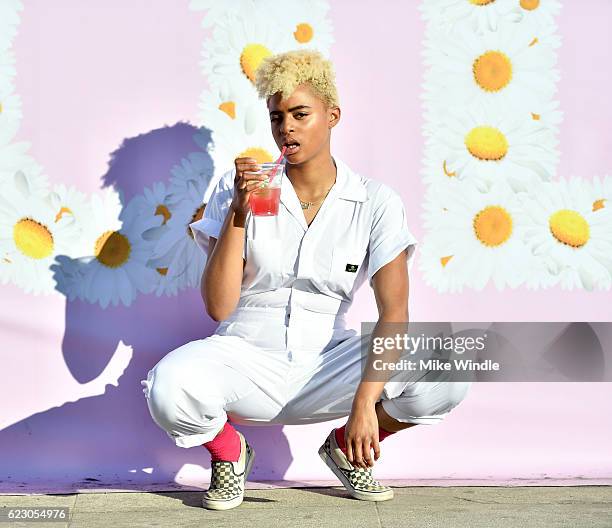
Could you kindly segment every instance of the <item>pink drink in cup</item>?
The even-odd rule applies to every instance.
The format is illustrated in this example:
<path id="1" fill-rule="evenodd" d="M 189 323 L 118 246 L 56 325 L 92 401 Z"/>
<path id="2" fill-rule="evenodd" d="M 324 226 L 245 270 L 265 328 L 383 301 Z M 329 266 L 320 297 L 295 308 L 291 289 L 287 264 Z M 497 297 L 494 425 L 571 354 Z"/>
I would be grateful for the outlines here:
<path id="1" fill-rule="evenodd" d="M 261 174 L 265 175 L 269 178 L 264 185 L 258 188 L 251 193 L 249 202 L 252 214 L 256 216 L 274 216 L 278 214 L 282 178 L 284 170 L 284 165 L 279 163 L 261 163 L 259 171 L 245 171 L 245 174 Z"/>

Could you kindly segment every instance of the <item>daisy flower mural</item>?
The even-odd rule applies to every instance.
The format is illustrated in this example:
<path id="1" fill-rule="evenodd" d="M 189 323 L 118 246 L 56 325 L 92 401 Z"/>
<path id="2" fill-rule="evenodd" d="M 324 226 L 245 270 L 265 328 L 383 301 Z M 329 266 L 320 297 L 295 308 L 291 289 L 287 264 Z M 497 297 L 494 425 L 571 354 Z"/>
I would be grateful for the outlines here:
<path id="1" fill-rule="evenodd" d="M 278 19 L 278 23 L 285 27 L 293 38 L 291 44 L 294 49 L 307 48 L 314 48 L 321 52 L 324 56 L 329 57 L 330 50 L 334 40 L 331 20 L 327 18 L 329 3 L 321 0 L 313 0 L 306 2 L 302 0 L 264 0 L 261 5 L 263 11 Z"/>
<path id="2" fill-rule="evenodd" d="M 421 245 L 419 261 L 419 266 L 426 284 L 434 288 L 441 293 L 461 293 L 466 285 L 467 281 L 467 277 L 463 270 L 461 261 L 457 260 L 452 252 L 452 248 L 445 247 L 433 238 L 430 234 L 426 234 Z"/>
<path id="3" fill-rule="evenodd" d="M 592 202 L 592 210 L 595 211 L 605 208 L 612 210 L 612 178 L 610 175 L 606 175 L 600 178 L 597 174 L 593 179 L 590 189 Z"/>
<path id="4" fill-rule="evenodd" d="M 521 18 L 521 12 L 517 4 L 518 0 L 426 0 L 419 6 L 424 19 L 439 26 L 445 31 L 461 25 L 465 26 L 469 31 L 479 33 L 486 30 L 496 30 L 501 19 L 517 23 Z"/>
<path id="5" fill-rule="evenodd" d="M 536 184 L 529 193 L 525 195 L 524 205 L 527 218 L 529 222 L 525 232 L 526 242 L 535 256 L 542 260 L 550 275 L 549 279 L 560 283 L 563 289 L 583 288 L 587 290 L 610 288 L 612 279 L 612 211 L 605 207 L 598 207 L 598 202 L 593 200 L 593 189 L 588 183 L 578 178 L 567 180 L 563 179 L 557 182 L 544 182 Z M 534 288 L 541 286 L 541 280 L 548 278 L 535 274 L 528 284 Z"/>
<path id="6" fill-rule="evenodd" d="M 518 0 L 521 16 L 521 23 L 535 31 L 550 28 L 556 28 L 555 18 L 559 15 L 561 8 L 561 3 L 557 0 Z"/>
<path id="7" fill-rule="evenodd" d="M 468 179 L 476 182 L 483 191 L 496 180 L 505 179 L 515 191 L 526 190 L 534 179 L 550 180 L 554 174 L 558 158 L 557 145 L 558 141 L 552 129 L 538 121 L 532 119 L 526 120 L 504 108 L 493 109 L 486 104 L 482 107 L 469 110 L 460 108 L 449 109 L 444 121 L 431 120 L 423 127 L 426 140 L 426 168 L 439 167 L 434 171 L 426 170 L 425 175 L 427 183 L 436 183 L 440 177 L 456 177 L 462 180 Z"/>
<path id="8" fill-rule="evenodd" d="M 202 218 L 206 203 L 217 181 L 213 179 L 210 159 L 205 153 L 192 153 L 172 169 L 171 183 L 168 189 L 167 203 L 171 216 L 163 225 L 147 230 L 143 236 L 154 243 L 148 265 L 158 270 L 164 270 L 156 291 L 156 295 L 176 295 L 179 290 L 198 286 L 205 266 L 206 256 L 200 251 L 195 242 L 189 224 Z M 197 141 L 201 141 L 203 136 L 199 136 Z"/>
<path id="9" fill-rule="evenodd" d="M 71 256 L 82 256 L 86 255 L 88 250 L 87 243 L 88 235 L 92 228 L 90 220 L 90 211 L 88 201 L 84 193 L 80 192 L 74 186 L 68 187 L 63 184 L 56 184 L 46 198 L 55 213 L 56 220 L 63 218 L 73 218 L 79 231 L 79 236 L 77 241 L 73 242 Z"/>
<path id="10" fill-rule="evenodd" d="M 0 84 L 0 144 L 6 144 L 13 140 L 19 128 L 22 118 L 21 101 L 18 95 L 11 94 L 9 90 L 5 89 Z"/>
<path id="11" fill-rule="evenodd" d="M 207 28 L 214 26 L 220 18 L 224 16 L 229 12 L 239 13 L 248 5 L 253 7 L 253 0 L 233 0 L 230 2 L 221 2 L 218 0 L 192 0 L 189 5 L 189 9 L 196 11 L 203 10 L 205 13 L 202 23 L 202 27 Z"/>
<path id="12" fill-rule="evenodd" d="M 165 226 L 172 216 L 171 208 L 168 202 L 169 195 L 166 186 L 163 182 L 155 182 L 151 188 L 143 188 L 143 194 L 133 197 L 134 205 L 138 211 L 138 216 L 154 224 L 154 217 L 160 217 L 161 221 L 161 226 Z M 160 265 L 159 267 L 152 266 L 147 263 L 148 267 L 152 267 L 160 275 L 156 290 L 175 294 L 178 290 L 174 280 L 168 280 L 167 275 L 168 270 L 167 266 Z M 147 234 L 158 227 L 154 227 L 149 230 L 145 231 L 142 236 L 147 240 L 154 240 Z"/>
<path id="13" fill-rule="evenodd" d="M 231 86 L 240 91 L 247 90 L 254 90 L 255 72 L 265 57 L 291 49 L 294 45 L 293 37 L 288 30 L 288 22 L 280 22 L 276 18 L 272 24 L 268 13 L 264 13 L 252 4 L 246 2 L 239 12 L 230 11 L 217 18 L 213 32 L 213 38 L 204 42 L 202 68 L 211 88 L 228 92 Z"/>
<path id="14" fill-rule="evenodd" d="M 153 269 L 147 267 L 146 262 L 151 252 L 151 243 L 142 238 L 142 233 L 162 221 L 160 216 L 143 219 L 139 214 L 139 201 L 132 200 L 122 212 L 120 196 L 114 189 L 108 188 L 97 194 L 92 196 L 90 207 L 91 229 L 88 244 L 90 249 L 87 256 L 75 259 L 73 265 L 64 267 L 65 260 L 58 261 L 62 269 L 54 268 L 59 290 L 69 298 L 79 297 L 93 304 L 98 302 L 102 308 L 106 308 L 109 304 L 130 306 L 138 293 L 149 293 L 154 290 L 159 280 L 159 274 Z"/>
<path id="15" fill-rule="evenodd" d="M 47 178 L 43 173 L 42 168 L 39 164 L 35 162 L 27 152 L 29 148 L 29 144 L 24 142 L 0 145 L 0 195 L 6 195 L 13 186 L 18 185 L 25 180 L 19 177 L 16 183 L 15 174 L 22 174 L 23 178 L 27 179 L 27 187 L 32 192 L 43 193 L 47 193 L 49 189 L 49 182 Z"/>
<path id="16" fill-rule="evenodd" d="M 433 112 L 437 107 L 441 113 L 448 106 L 470 106 L 478 107 L 487 102 L 497 106 L 508 106 L 517 111 L 529 110 L 550 99 L 556 90 L 556 83 L 559 79 L 559 73 L 554 67 L 556 56 L 552 46 L 543 44 L 528 28 L 521 24 L 501 24 L 496 32 L 488 31 L 480 35 L 460 27 L 452 33 L 431 31 L 426 41 L 425 63 L 430 69 L 426 72 L 424 97 Z"/>
<path id="17" fill-rule="evenodd" d="M 4 0 L 0 6 L 0 50 L 8 47 L 17 33 L 16 29 L 20 21 L 18 12 L 22 10 L 23 6 L 21 0 Z"/>
<path id="18" fill-rule="evenodd" d="M 192 191 L 195 186 L 198 192 L 202 191 L 200 198 L 205 204 L 214 187 L 214 181 L 211 158 L 206 152 L 193 152 L 181 160 L 180 164 L 174 166 L 171 171 L 170 184 L 168 191 L 167 201 L 172 207 L 185 199 Z M 206 137 L 201 134 L 196 134 L 193 139 L 204 149 L 207 149 Z"/>
<path id="19" fill-rule="evenodd" d="M 563 120 L 563 113 L 559 108 L 560 102 L 557 100 L 552 100 L 541 104 L 532 108 L 528 115 L 528 118 L 552 129 L 557 135 L 559 126 Z"/>
<path id="20" fill-rule="evenodd" d="M 211 130 L 215 130 L 217 127 L 230 125 L 238 127 L 248 133 L 252 133 L 256 123 L 256 117 L 261 111 L 262 103 L 251 90 L 244 90 L 241 94 L 237 89 L 232 89 L 224 94 L 222 91 L 204 91 L 200 99 L 200 111 L 199 118 L 202 125 Z"/>
<path id="21" fill-rule="evenodd" d="M 449 277 L 437 284 L 437 288 L 456 288 L 463 283 L 479 291 L 491 280 L 499 291 L 507 287 L 515 288 L 524 282 L 529 269 L 532 265 L 531 255 L 523 241 L 524 219 L 520 197 L 504 181 L 498 181 L 486 192 L 481 192 L 469 182 L 431 186 L 427 193 L 425 209 L 425 224 L 431 233 L 429 239 L 431 247 L 425 263 L 425 272 L 430 275 L 430 282 L 435 285 L 435 280 L 445 276 Z M 445 269 L 452 262 L 451 270 L 459 266 L 452 274 Z M 426 271 L 433 265 L 432 271 Z M 433 260 L 437 253 L 437 261 Z"/>
<path id="22" fill-rule="evenodd" d="M 268 111 L 265 105 L 261 105 L 249 116 L 252 120 L 249 127 L 250 131 L 238 126 L 231 122 L 219 120 L 212 132 L 213 146 L 208 150 L 214 162 L 215 174 L 215 180 L 219 179 L 221 175 L 234 166 L 234 160 L 238 157 L 252 157 L 259 163 L 270 162 L 278 158 L 279 150 L 271 133 L 271 126 Z"/>
<path id="23" fill-rule="evenodd" d="M 5 185 L 0 196 L 0 279 L 3 284 L 12 283 L 21 288 L 27 293 L 48 294 L 54 290 L 54 283 L 50 267 L 56 255 L 72 255 L 79 232 L 75 219 L 71 217 L 58 217 L 57 212 L 48 201 L 46 193 L 31 185 L 26 175 L 20 172 L 14 176 L 12 185 Z"/>

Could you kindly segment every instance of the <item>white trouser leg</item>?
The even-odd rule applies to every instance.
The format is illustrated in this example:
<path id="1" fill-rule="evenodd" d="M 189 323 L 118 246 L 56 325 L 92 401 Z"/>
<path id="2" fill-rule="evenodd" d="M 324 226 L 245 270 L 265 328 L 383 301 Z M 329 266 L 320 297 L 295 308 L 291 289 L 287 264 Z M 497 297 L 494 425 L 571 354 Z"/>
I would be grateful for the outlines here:
<path id="1" fill-rule="evenodd" d="M 267 352 L 232 336 L 212 336 L 205 339 L 190 342 L 170 352 L 149 371 L 147 379 L 142 381 L 150 413 L 153 419 L 179 447 L 193 447 L 212 440 L 222 428 L 228 417 L 237 423 L 254 424 L 270 423 L 280 411 L 285 399 L 285 384 L 287 368 L 282 355 Z"/>
<path id="2" fill-rule="evenodd" d="M 362 364 L 360 347 L 361 335 L 350 338 L 319 356 L 316 360 L 294 365 L 290 373 L 290 384 L 294 389 L 286 405 L 277 421 L 286 424 L 300 424 L 321 422 L 343 417 L 350 414 L 353 399 L 361 379 Z M 406 381 L 406 373 L 399 373 L 390 378 L 384 388 L 381 398 L 384 410 L 392 417 L 401 422 L 423 424 L 432 424 L 440 422 L 451 410 L 464 399 L 471 382 L 419 381 L 423 373 L 417 374 L 417 378 Z M 435 379 L 434 375 L 427 378 Z"/>
<path id="3" fill-rule="evenodd" d="M 383 398 L 381 405 L 388 415 L 400 422 L 420 424 L 434 424 L 442 421 L 445 416 L 464 399 L 471 385 L 471 382 L 442 382 L 424 382 L 408 383 L 400 395 L 390 399 Z"/>

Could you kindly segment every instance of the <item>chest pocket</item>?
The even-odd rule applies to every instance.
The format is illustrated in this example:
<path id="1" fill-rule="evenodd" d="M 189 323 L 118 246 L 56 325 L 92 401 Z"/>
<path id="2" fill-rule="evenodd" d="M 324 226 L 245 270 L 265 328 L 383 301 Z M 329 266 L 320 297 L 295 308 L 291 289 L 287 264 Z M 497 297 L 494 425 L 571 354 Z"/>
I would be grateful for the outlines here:
<path id="1" fill-rule="evenodd" d="M 352 297 L 351 291 L 352 291 L 357 278 L 362 272 L 364 256 L 361 252 L 355 249 L 339 248 L 334 248 L 332 256 L 328 279 L 332 288 L 348 298 Z"/>
<path id="2" fill-rule="evenodd" d="M 256 284 L 262 287 L 269 288 L 275 288 L 279 286 L 285 274 L 281 238 L 271 238 L 261 237 L 256 239 L 247 239 L 246 244 L 246 260 L 244 268 L 244 278 L 243 285 L 248 286 Z"/>

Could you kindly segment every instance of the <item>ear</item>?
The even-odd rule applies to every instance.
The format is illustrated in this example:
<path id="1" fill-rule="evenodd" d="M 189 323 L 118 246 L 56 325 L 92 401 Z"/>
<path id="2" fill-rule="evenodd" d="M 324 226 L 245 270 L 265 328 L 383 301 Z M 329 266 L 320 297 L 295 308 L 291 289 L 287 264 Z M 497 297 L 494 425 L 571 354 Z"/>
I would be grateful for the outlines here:
<path id="1" fill-rule="evenodd" d="M 332 128 L 337 125 L 340 119 L 341 115 L 341 111 L 339 107 L 333 107 L 329 109 L 328 114 L 328 128 Z"/>

